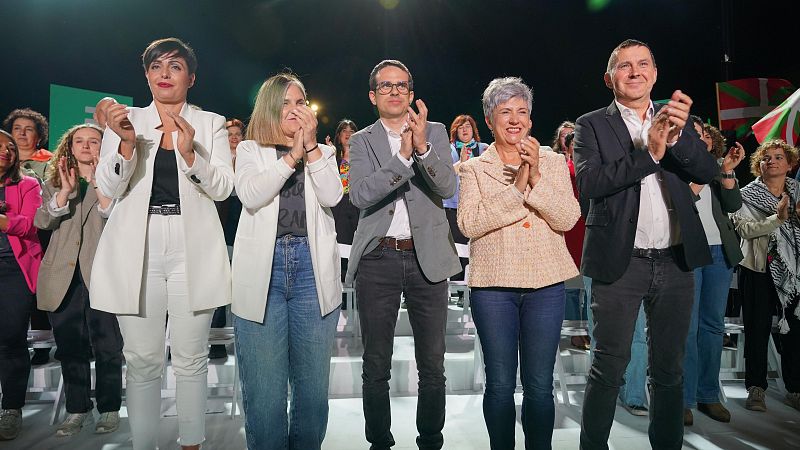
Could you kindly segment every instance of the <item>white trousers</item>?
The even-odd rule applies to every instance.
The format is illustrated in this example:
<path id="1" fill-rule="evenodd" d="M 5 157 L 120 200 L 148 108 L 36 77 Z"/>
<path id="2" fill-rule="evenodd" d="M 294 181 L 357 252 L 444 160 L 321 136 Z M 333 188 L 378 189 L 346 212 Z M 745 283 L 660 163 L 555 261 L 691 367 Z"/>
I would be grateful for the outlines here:
<path id="1" fill-rule="evenodd" d="M 194 445 L 204 442 L 205 416 L 207 392 L 207 362 L 209 329 L 214 309 L 192 312 L 189 308 L 187 279 L 185 269 L 185 248 L 182 217 L 178 215 L 170 216 L 150 215 L 148 225 L 142 290 L 139 315 L 118 315 L 119 326 L 124 340 L 123 352 L 127 365 L 126 386 L 126 399 L 134 450 L 157 450 L 158 427 L 161 416 L 161 392 L 165 343 L 165 326 L 168 313 L 170 327 L 171 360 L 176 379 L 176 398 L 179 427 L 179 444 Z"/>

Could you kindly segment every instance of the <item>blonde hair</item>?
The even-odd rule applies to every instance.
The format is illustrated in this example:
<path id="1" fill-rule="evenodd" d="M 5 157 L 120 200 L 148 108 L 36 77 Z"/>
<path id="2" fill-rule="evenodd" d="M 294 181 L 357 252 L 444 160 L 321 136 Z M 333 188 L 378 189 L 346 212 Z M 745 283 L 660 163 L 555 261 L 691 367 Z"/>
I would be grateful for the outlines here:
<path id="1" fill-rule="evenodd" d="M 257 94 L 253 111 L 246 132 L 246 139 L 255 141 L 260 145 L 276 145 L 285 143 L 286 139 L 280 126 L 282 110 L 286 93 L 290 85 L 295 84 L 302 92 L 305 99 L 306 91 L 301 81 L 294 75 L 290 73 L 280 73 L 269 78 L 263 83 Z"/>
<path id="2" fill-rule="evenodd" d="M 75 160 L 72 150 L 72 141 L 75 134 L 79 130 L 88 128 L 97 131 L 102 139 L 103 133 L 103 129 L 96 125 L 91 123 L 86 123 L 73 126 L 64 133 L 60 139 L 47 170 L 46 180 L 50 182 L 54 187 L 61 188 L 61 181 L 58 169 L 58 163 L 61 157 L 65 157 L 74 162 Z"/>
<path id="3" fill-rule="evenodd" d="M 771 139 L 761 144 L 750 157 L 750 170 L 753 175 L 758 177 L 762 175 L 760 167 L 760 163 L 763 157 L 769 149 L 777 148 L 783 150 L 786 160 L 790 167 L 794 167 L 798 160 L 798 150 L 791 146 L 781 139 Z"/>

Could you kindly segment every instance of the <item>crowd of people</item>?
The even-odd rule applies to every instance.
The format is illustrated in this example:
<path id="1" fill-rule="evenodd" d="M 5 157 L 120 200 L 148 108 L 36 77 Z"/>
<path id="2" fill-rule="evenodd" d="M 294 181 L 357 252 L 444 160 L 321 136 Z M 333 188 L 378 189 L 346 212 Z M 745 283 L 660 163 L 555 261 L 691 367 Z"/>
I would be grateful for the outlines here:
<path id="1" fill-rule="evenodd" d="M 14 440 L 20 432 L 31 363 L 26 331 L 52 326 L 65 386 L 67 416 L 54 433 L 71 437 L 93 420 L 90 362 L 95 361 L 96 434 L 119 429 L 123 364 L 127 366 L 125 397 L 134 449 L 157 449 L 165 343 L 168 335 L 177 386 L 178 442 L 183 450 L 199 449 L 204 440 L 208 357 L 225 356 L 225 348 L 208 349 L 209 328 L 225 325 L 226 307 L 230 303 L 240 372 L 247 444 L 250 449 L 320 449 L 326 434 L 331 353 L 345 284 L 356 287 L 363 348 L 362 383 L 366 439 L 375 450 L 392 448 L 390 383 L 395 325 L 402 296 L 413 331 L 419 383 L 416 419 L 418 448 L 443 449 L 446 395 L 444 362 L 449 280 L 465 276 L 455 245 L 468 243 L 472 315 L 481 341 L 486 377 L 483 413 L 492 449 L 515 448 L 517 370 L 522 380 L 521 422 L 527 449 L 550 448 L 554 424 L 553 371 L 563 320 L 588 317 L 592 337 L 572 344 L 593 349 L 579 435 L 582 449 L 606 449 L 618 397 L 632 414 L 650 416 L 649 440 L 654 448 L 680 449 L 694 409 L 722 423 L 732 416 L 721 402 L 718 382 L 729 287 L 737 266 L 744 324 L 747 410 L 766 411 L 767 351 L 773 316 L 777 314 L 785 403 L 800 411 L 800 273 L 800 185 L 788 175 L 798 161 L 797 150 L 779 139 L 763 142 L 749 158 L 754 181 L 740 188 L 735 171 L 746 155 L 740 143 L 728 147 L 719 131 L 691 114 L 692 98 L 677 89 L 663 105 L 650 100 L 658 69 L 651 49 L 643 42 L 628 39 L 612 50 L 603 79 L 614 97 L 610 105 L 559 125 L 550 148 L 531 135 L 533 91 L 517 76 L 492 79 L 482 94 L 483 118 L 492 135 L 491 144 L 482 143 L 475 118 L 458 114 L 449 127 L 429 120 L 428 104 L 415 98 L 412 72 L 400 60 L 381 60 L 368 75 L 369 97 L 379 119 L 362 129 L 346 118 L 320 143 L 316 114 L 307 106 L 304 82 L 290 72 L 270 76 L 259 89 L 248 124 L 198 109 L 187 102 L 199 66 L 193 49 L 177 38 L 149 43 L 141 59 L 152 96 L 150 106 L 138 108 L 106 98 L 96 105 L 95 124 L 77 124 L 61 136 L 53 154 L 43 148 L 48 134 L 46 117 L 27 108 L 11 112 L 0 130 L 0 282 L 3 292 L 0 319 L 0 440 Z M 565 281 L 579 279 L 586 296 L 567 292 Z M 338 243 L 351 245 L 349 263 L 340 257 Z M 651 396 L 648 412 L 644 392 L 648 372 Z"/>

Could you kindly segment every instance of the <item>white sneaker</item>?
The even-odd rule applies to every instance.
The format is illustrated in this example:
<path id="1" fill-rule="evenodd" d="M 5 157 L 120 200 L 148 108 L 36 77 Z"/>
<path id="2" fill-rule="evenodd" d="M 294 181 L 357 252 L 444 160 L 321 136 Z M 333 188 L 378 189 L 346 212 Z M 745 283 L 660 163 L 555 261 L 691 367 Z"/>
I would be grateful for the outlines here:
<path id="1" fill-rule="evenodd" d="M 119 427 L 120 420 L 118 411 L 109 412 L 101 413 L 95 427 L 95 434 L 103 434 L 115 432 Z"/>
<path id="2" fill-rule="evenodd" d="M 79 433 L 84 424 L 91 421 L 93 418 L 91 411 L 86 413 L 74 413 L 68 414 L 66 418 L 57 429 L 56 436 L 63 437 L 72 436 Z"/>

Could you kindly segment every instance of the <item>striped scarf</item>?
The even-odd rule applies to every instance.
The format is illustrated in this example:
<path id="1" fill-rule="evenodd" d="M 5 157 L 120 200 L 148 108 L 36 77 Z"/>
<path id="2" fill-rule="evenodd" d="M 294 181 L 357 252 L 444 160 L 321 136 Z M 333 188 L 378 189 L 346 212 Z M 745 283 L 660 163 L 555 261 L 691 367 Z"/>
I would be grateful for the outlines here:
<path id="1" fill-rule="evenodd" d="M 794 212 L 794 207 L 800 199 L 800 185 L 794 179 L 786 178 L 785 190 L 789 197 L 789 219 L 770 234 L 767 253 L 769 261 L 769 269 L 782 307 L 779 325 L 780 333 L 785 334 L 790 330 L 785 317 L 786 311 L 800 296 L 800 219 Z M 763 220 L 777 212 L 777 205 L 779 201 L 769 190 L 760 177 L 741 189 L 743 208 L 753 220 Z M 796 304 L 794 311 L 795 316 L 800 318 L 800 304 Z"/>

